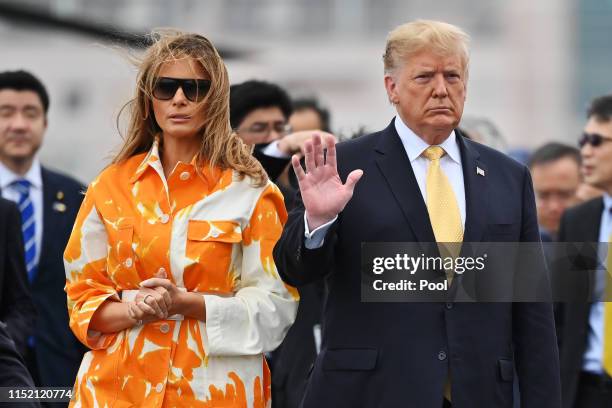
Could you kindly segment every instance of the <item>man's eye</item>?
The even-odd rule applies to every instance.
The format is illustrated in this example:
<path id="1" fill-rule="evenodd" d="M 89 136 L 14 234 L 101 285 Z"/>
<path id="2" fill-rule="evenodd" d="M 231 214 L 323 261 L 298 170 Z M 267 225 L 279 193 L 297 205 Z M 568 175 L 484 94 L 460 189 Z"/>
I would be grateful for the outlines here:
<path id="1" fill-rule="evenodd" d="M 4 108 L 5 109 L 0 109 L 0 116 L 3 117 L 8 117 L 12 115 L 15 111 L 14 109 Z"/>
<path id="2" fill-rule="evenodd" d="M 28 110 L 24 111 L 24 116 L 30 119 L 35 119 L 39 116 L 39 112 L 34 110 Z"/>

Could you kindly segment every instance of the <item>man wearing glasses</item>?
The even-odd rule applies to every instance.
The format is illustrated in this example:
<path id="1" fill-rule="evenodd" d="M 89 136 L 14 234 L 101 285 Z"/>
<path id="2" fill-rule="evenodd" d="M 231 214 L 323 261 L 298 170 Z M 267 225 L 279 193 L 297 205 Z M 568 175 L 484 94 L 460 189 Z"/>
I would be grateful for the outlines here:
<path id="1" fill-rule="evenodd" d="M 288 119 L 292 112 L 291 101 L 288 94 L 278 85 L 262 81 L 250 80 L 239 84 L 232 85 L 230 89 L 230 120 L 232 128 L 236 131 L 246 144 L 255 146 L 253 155 L 260 161 L 270 178 L 274 181 L 289 163 L 290 156 L 293 152 L 284 139 L 282 145 L 280 142 L 290 131 Z"/>
<path id="2" fill-rule="evenodd" d="M 598 246 L 597 255 L 587 258 L 579 267 L 585 270 L 573 275 L 582 282 L 575 282 L 574 288 L 586 287 L 589 293 L 594 293 L 596 298 L 603 301 L 590 302 L 586 299 L 582 299 L 578 302 L 561 304 L 557 311 L 558 331 L 560 335 L 560 353 L 563 407 L 567 408 L 578 407 L 583 408 L 612 406 L 612 302 L 606 302 L 612 296 L 603 294 L 612 290 L 611 280 L 606 278 L 612 270 L 612 256 L 610 256 L 609 245 L 612 232 L 612 94 L 594 99 L 587 113 L 587 122 L 579 141 L 583 163 L 584 181 L 589 184 L 605 191 L 604 195 L 567 210 L 562 219 L 559 234 L 559 242 L 578 242 L 605 243 Z"/>
<path id="3" fill-rule="evenodd" d="M 288 210 L 292 208 L 295 195 L 294 187 L 289 183 L 287 178 L 279 177 L 288 166 L 292 154 L 299 154 L 303 152 L 305 141 L 312 137 L 313 131 L 309 130 L 292 133 L 288 121 L 292 111 L 292 104 L 287 92 L 277 85 L 267 82 L 253 80 L 232 86 L 230 90 L 230 120 L 232 127 L 247 144 L 255 146 L 254 155 L 260 162 L 272 180 L 276 182 L 285 197 L 285 204 Z M 322 284 L 315 283 L 299 288 L 300 304 L 295 321 L 280 347 L 268 356 L 272 369 L 272 397 L 276 408 L 292 408 L 298 406 L 302 398 L 309 370 L 317 354 L 318 335 L 321 313 L 321 306 L 324 289 Z M 315 129 L 322 137 L 335 139 L 331 134 Z"/>
<path id="4" fill-rule="evenodd" d="M 304 153 L 305 142 L 312 137 L 313 130 L 293 132 L 288 122 L 293 110 L 291 99 L 284 89 L 273 83 L 255 80 L 250 80 L 239 84 L 232 85 L 230 89 L 230 121 L 233 128 L 246 144 L 255 146 L 253 155 L 260 161 L 272 181 L 278 182 L 278 178 L 289 164 L 291 155 Z M 290 206 L 287 200 L 291 198 L 294 192 L 288 183 L 280 183 L 279 187 L 284 193 L 288 210 Z M 325 139 L 335 139 L 333 135 L 319 129 L 315 131 Z"/>

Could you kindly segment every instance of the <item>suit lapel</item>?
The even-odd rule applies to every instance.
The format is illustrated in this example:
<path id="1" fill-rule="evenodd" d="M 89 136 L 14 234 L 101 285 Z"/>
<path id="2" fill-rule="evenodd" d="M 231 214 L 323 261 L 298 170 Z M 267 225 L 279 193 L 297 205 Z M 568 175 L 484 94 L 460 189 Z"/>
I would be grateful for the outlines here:
<path id="1" fill-rule="evenodd" d="M 53 207 L 53 203 L 58 200 L 56 196 L 59 190 L 49 175 L 48 171 L 43 166 L 41 169 L 42 176 L 43 196 L 43 218 L 41 252 L 39 262 L 37 278 L 44 270 L 44 264 L 46 259 L 49 259 L 51 247 L 51 241 L 53 238 L 53 231 L 57 231 L 57 216 Z"/>
<path id="2" fill-rule="evenodd" d="M 376 162 L 391 191 L 418 242 L 435 242 L 433 230 L 429 221 L 429 216 L 410 162 L 393 122 L 380 134 L 380 140 L 375 149 L 376 153 Z"/>
<path id="3" fill-rule="evenodd" d="M 586 242 L 592 242 L 596 243 L 599 242 L 599 237 L 601 225 L 601 221 L 602 213 L 604 209 L 603 198 L 600 198 L 593 202 L 590 210 L 585 215 L 584 222 L 581 222 L 578 227 L 581 239 L 577 241 Z"/>
<path id="4" fill-rule="evenodd" d="M 487 172 L 487 167 L 480 161 L 478 152 L 471 146 L 469 141 L 466 141 L 459 130 L 455 130 L 457 142 L 461 152 L 466 205 L 466 215 L 464 237 L 464 242 L 481 242 L 486 228 L 486 219 L 488 199 Z"/>

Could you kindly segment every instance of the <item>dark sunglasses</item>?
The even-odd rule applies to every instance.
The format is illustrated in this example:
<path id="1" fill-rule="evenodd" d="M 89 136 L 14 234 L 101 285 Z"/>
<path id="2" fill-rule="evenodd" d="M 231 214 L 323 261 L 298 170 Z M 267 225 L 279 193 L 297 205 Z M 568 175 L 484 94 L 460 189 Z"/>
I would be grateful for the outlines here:
<path id="1" fill-rule="evenodd" d="M 153 89 L 153 95 L 156 99 L 163 100 L 169 100 L 174 97 L 179 87 L 181 88 L 186 98 L 193 102 L 199 102 L 205 97 L 209 90 L 211 85 L 211 81 L 203 79 L 181 79 L 165 77 L 159 77 Z"/>
<path id="2" fill-rule="evenodd" d="M 589 144 L 594 147 L 598 147 L 604 142 L 608 141 L 612 141 L 612 139 L 601 135 L 596 133 L 588 133 L 584 132 L 579 139 L 578 144 L 581 148 L 587 144 Z"/>

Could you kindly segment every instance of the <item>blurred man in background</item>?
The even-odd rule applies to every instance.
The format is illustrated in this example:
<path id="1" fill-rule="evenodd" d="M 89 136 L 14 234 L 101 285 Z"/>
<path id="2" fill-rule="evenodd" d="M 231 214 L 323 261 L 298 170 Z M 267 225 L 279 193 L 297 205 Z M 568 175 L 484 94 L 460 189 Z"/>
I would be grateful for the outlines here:
<path id="1" fill-rule="evenodd" d="M 47 117 L 49 102 L 48 92 L 38 78 L 25 71 L 8 71 L 0 73 L 0 188 L 2 196 L 17 203 L 21 213 L 26 268 L 37 313 L 35 334 L 29 339 L 25 359 L 37 386 L 72 387 L 85 347 L 78 342 L 69 329 L 66 299 L 64 291 L 65 275 L 62 256 L 82 199 L 83 185 L 74 179 L 48 169 L 41 165 L 37 157 L 48 124 Z"/>
<path id="2" fill-rule="evenodd" d="M 279 86 L 265 81 L 250 80 L 239 84 L 231 85 L 230 90 L 230 121 L 232 127 L 246 144 L 254 146 L 254 155 L 260 162 L 268 174 L 274 182 L 288 164 L 291 152 L 288 145 L 277 143 L 283 138 L 290 133 L 290 127 L 288 123 L 288 119 L 292 112 L 292 107 L 290 98 L 286 91 Z"/>
<path id="3" fill-rule="evenodd" d="M 330 115 L 329 111 L 320 105 L 317 99 L 313 98 L 301 98 L 293 100 L 293 112 L 289 119 L 289 123 L 293 132 L 296 132 L 306 130 L 321 130 L 326 132 L 330 132 Z"/>
<path id="4" fill-rule="evenodd" d="M 565 209 L 577 203 L 576 193 L 581 181 L 580 167 L 581 163 L 580 153 L 577 148 L 559 143 L 552 142 L 546 144 L 539 148 L 531 155 L 528 165 L 531 172 L 536 201 L 538 220 L 542 241 L 556 241 L 561 217 Z"/>
<path id="5" fill-rule="evenodd" d="M 287 92 L 277 85 L 267 82 L 253 80 L 232 86 L 230 93 L 230 120 L 232 127 L 246 143 L 255 145 L 254 156 L 260 161 L 272 180 L 276 182 L 283 193 L 287 208 L 291 209 L 296 190 L 286 180 L 278 180 L 282 175 L 287 176 L 286 168 L 292 154 L 300 152 L 303 148 L 303 143 L 313 135 L 303 129 L 297 133 L 290 133 L 288 121 L 292 111 L 292 105 Z M 299 288 L 300 302 L 296 319 L 280 347 L 268 356 L 272 370 L 272 399 L 274 408 L 297 408 L 303 396 L 308 372 L 317 354 L 317 343 L 320 338 L 320 328 L 322 285 L 314 284 Z M 304 120 L 303 125 L 309 125 Z"/>
<path id="6" fill-rule="evenodd" d="M 279 179 L 289 165 L 291 155 L 298 153 L 302 155 L 305 143 L 312 137 L 312 132 L 304 129 L 295 132 L 288 123 L 293 111 L 292 102 L 287 92 L 276 84 L 264 81 L 251 80 L 230 86 L 230 122 L 232 127 L 246 144 L 254 146 L 253 154 L 260 162 L 268 174 L 271 180 L 275 182 L 284 194 L 286 207 L 290 211 L 296 187 L 291 184 L 286 176 Z M 336 139 L 329 133 L 320 131 L 321 137 Z"/>
<path id="7" fill-rule="evenodd" d="M 586 297 L 576 302 L 559 304 L 556 313 L 559 335 L 563 408 L 596 408 L 612 406 L 612 302 L 589 302 Z M 559 242 L 604 243 L 609 243 L 612 233 L 612 94 L 594 99 L 587 113 L 587 120 L 580 142 L 585 182 L 605 191 L 604 195 L 567 210 L 562 219 L 559 231 Z M 593 294 L 599 300 L 603 300 L 604 293 L 608 293 L 605 300 L 610 300 L 610 279 L 605 276 L 612 272 L 612 255 L 608 245 L 598 245 L 596 256 L 582 257 L 580 262 L 571 262 L 573 272 L 570 276 L 572 280 L 567 285 L 574 293 L 584 289 L 584 293 Z"/>

